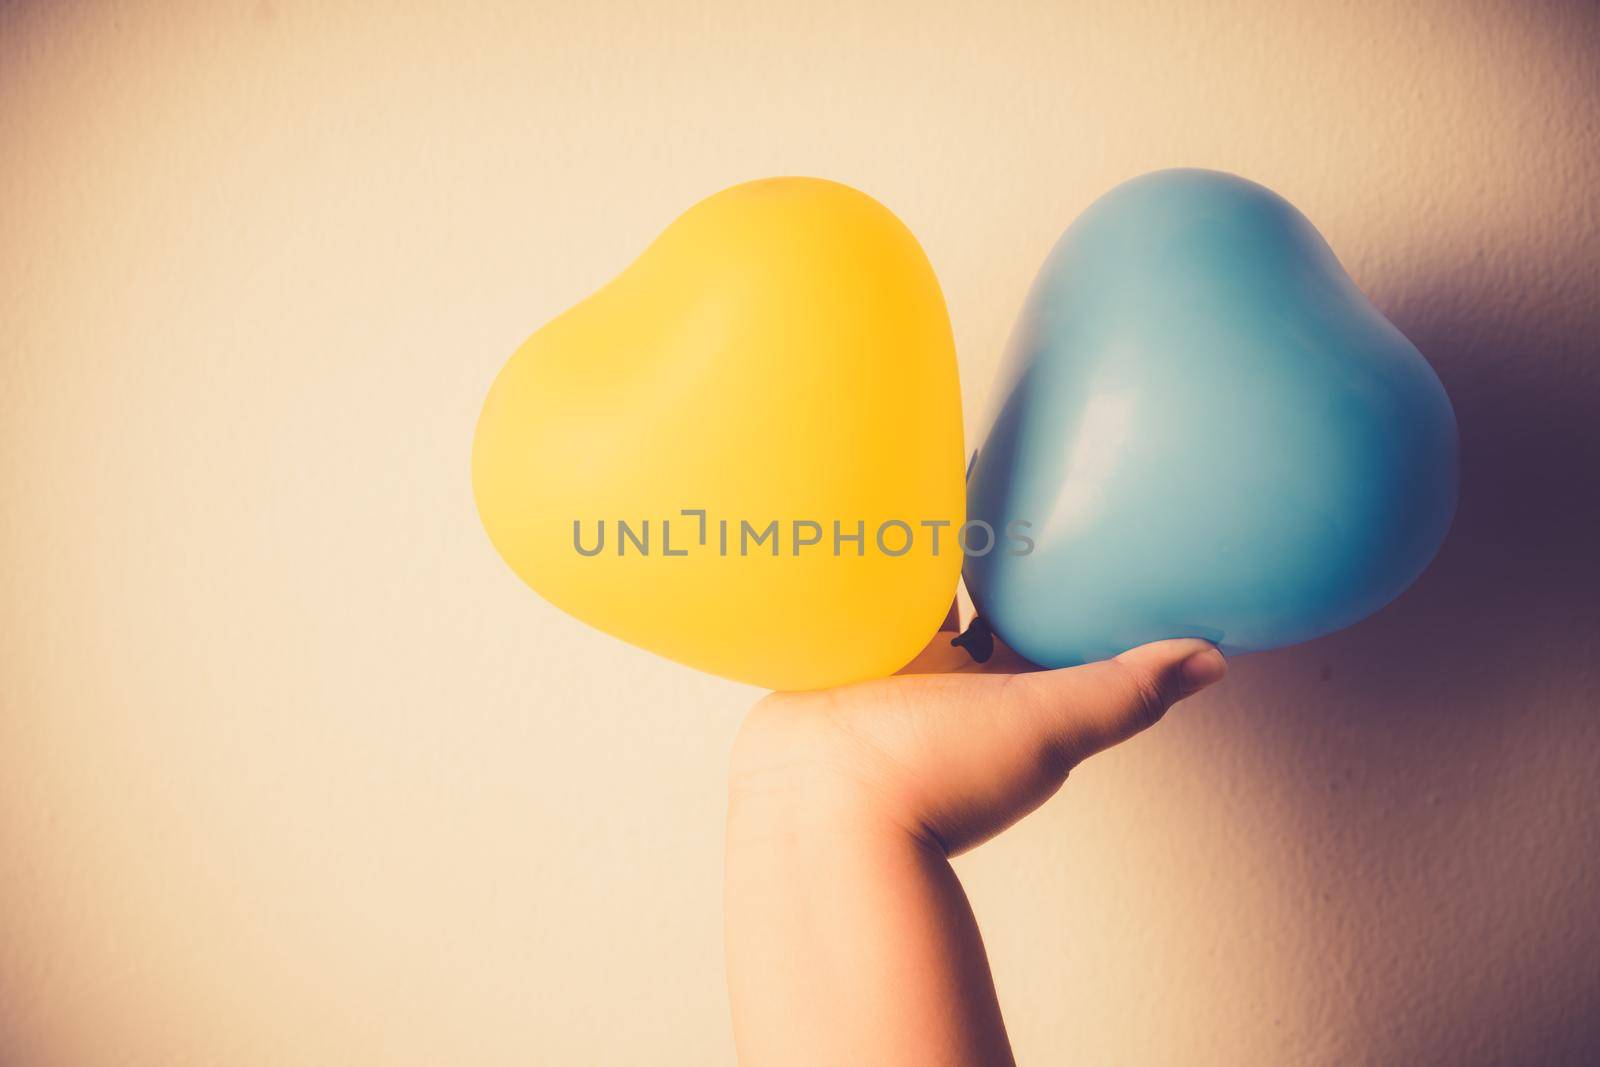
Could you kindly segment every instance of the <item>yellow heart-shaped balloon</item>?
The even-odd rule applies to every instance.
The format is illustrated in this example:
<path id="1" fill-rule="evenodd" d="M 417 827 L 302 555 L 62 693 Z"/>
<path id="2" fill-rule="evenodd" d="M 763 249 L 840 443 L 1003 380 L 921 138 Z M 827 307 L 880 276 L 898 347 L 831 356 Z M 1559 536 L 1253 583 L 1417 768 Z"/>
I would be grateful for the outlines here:
<path id="1" fill-rule="evenodd" d="M 959 385 L 948 316 L 937 280 L 916 238 L 885 206 L 846 185 L 810 178 L 777 178 L 734 186 L 697 204 L 673 223 L 621 275 L 529 337 L 499 372 L 480 415 L 473 448 L 472 481 L 479 514 L 498 552 L 529 585 L 560 609 L 619 638 L 699 669 L 772 689 L 810 689 L 890 674 L 909 661 L 937 629 L 951 601 L 962 562 L 956 534 L 965 516 Z"/>

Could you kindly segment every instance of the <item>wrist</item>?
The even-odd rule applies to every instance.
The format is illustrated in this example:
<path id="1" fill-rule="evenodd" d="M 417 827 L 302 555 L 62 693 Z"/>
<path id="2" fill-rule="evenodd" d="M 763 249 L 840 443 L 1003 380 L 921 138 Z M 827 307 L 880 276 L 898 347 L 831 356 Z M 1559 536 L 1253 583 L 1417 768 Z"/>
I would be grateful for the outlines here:
<path id="1" fill-rule="evenodd" d="M 881 763 L 883 755 L 830 719 L 793 707 L 785 696 L 777 693 L 758 704 L 739 733 L 730 759 L 727 848 L 768 847 L 792 852 L 894 837 L 916 836 L 898 814 L 909 807 L 897 800 L 897 791 Z"/>

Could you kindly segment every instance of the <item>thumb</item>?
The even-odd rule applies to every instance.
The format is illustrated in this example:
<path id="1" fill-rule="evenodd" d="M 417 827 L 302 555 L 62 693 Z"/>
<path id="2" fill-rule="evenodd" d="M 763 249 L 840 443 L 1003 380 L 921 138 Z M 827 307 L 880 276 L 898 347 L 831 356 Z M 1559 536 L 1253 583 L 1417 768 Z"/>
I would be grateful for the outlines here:
<path id="1" fill-rule="evenodd" d="M 1011 698 L 1019 704 L 1020 743 L 1044 745 L 1061 765 L 1061 776 L 1088 757 L 1125 740 L 1160 721 L 1172 704 L 1219 681 L 1226 672 L 1226 661 L 1211 643 L 1196 639 L 1176 639 L 1144 645 L 1113 658 L 1079 667 L 1018 676 Z"/>
<path id="2" fill-rule="evenodd" d="M 938 785 L 922 793 L 918 821 L 951 854 L 974 846 L 1031 812 L 1058 790 L 1073 766 L 1155 724 L 1174 703 L 1222 679 L 1227 662 L 1210 643 L 1196 639 L 1176 639 L 1141 646 L 1112 659 L 1077 667 L 981 679 L 991 686 L 980 700 L 982 714 L 967 720 L 959 736 L 939 745 L 940 771 L 926 780 Z"/>

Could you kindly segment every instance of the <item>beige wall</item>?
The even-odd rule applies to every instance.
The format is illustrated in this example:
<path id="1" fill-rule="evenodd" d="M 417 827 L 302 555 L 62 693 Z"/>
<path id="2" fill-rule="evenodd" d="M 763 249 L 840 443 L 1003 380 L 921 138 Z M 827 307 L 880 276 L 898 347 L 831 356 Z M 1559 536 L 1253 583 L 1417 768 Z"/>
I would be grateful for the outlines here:
<path id="1" fill-rule="evenodd" d="M 1085 767 L 1046 810 L 960 864 L 985 931 L 1017 1049 L 1026 1063 L 1555 1063 L 1600 1058 L 1600 770 L 1596 337 L 1600 335 L 1600 16 L 1587 2 L 1150 4 L 791 3 L 763 12 L 729 3 L 529 4 L 51 3 L 0 6 L 0 1062 L 10 1064 L 721 1064 L 732 1060 L 720 968 L 719 867 L 724 755 L 752 691 L 652 659 L 557 614 L 513 579 L 479 531 L 466 478 L 470 429 L 491 375 L 524 335 L 620 268 L 689 202 L 741 178 L 807 172 L 854 183 L 888 203 L 922 237 L 949 294 L 969 410 L 976 407 L 1030 276 L 1062 226 L 1118 179 L 1174 163 L 1231 169 L 1277 188 L 1310 215 L 1366 290 L 1431 357 L 1455 400 L 1465 434 L 1465 494 L 1455 534 L 1421 584 L 1374 621 L 1306 647 L 1239 660 L 1230 679 L 1148 736 Z"/>

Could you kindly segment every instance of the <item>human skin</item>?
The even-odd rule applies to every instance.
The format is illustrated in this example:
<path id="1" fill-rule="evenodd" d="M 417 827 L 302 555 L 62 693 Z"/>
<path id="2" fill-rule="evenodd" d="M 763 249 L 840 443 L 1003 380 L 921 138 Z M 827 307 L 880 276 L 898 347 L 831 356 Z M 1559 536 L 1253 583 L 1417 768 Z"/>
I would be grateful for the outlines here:
<path id="1" fill-rule="evenodd" d="M 738 1060 L 746 1067 L 839 1064 L 994 1067 L 1014 1063 L 977 923 L 949 860 L 1009 827 L 1056 792 L 1077 763 L 1155 724 L 1173 703 L 1221 679 L 1227 664 L 1210 643 L 1189 639 L 1157 642 L 1103 662 L 1062 670 L 1040 671 L 1000 645 L 988 663 L 976 665 L 946 629 L 898 676 L 812 693 L 773 693 L 755 706 L 738 735 L 731 760 L 725 877 L 725 925 L 728 981 Z"/>

